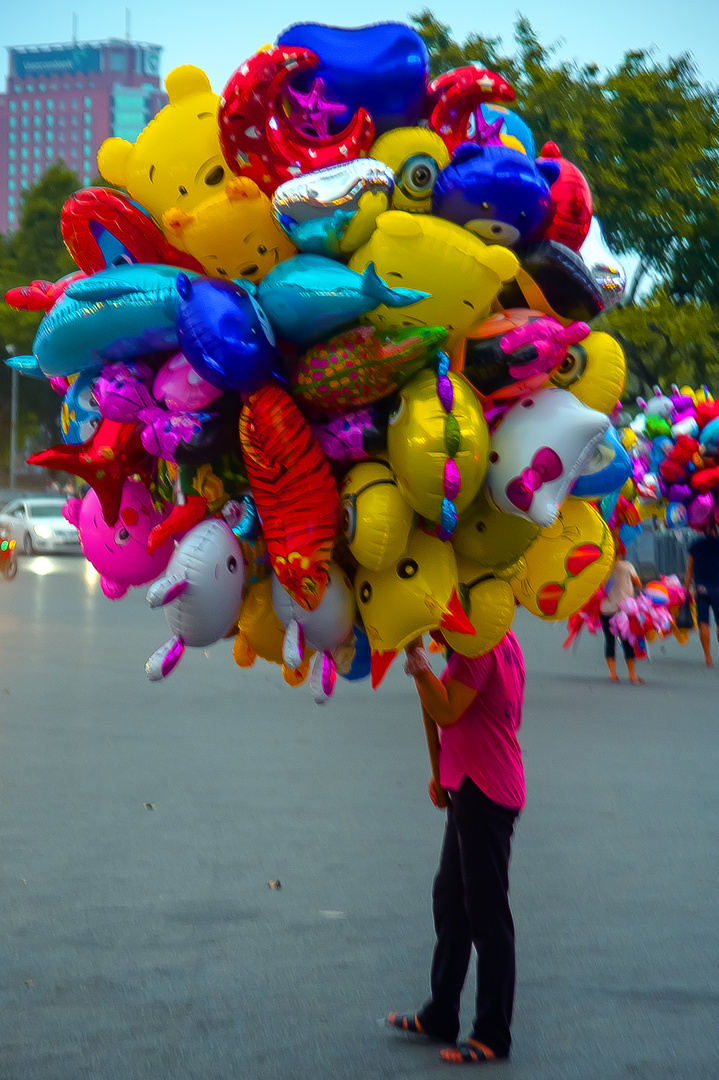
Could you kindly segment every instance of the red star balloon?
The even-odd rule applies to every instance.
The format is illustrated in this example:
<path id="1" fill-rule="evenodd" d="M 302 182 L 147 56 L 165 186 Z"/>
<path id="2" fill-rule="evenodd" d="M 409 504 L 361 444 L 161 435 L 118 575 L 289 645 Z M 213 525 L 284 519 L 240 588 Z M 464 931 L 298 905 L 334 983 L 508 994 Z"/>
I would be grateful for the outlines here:
<path id="1" fill-rule="evenodd" d="M 29 464 L 64 471 L 87 482 L 97 494 L 104 518 L 108 525 L 113 525 L 118 518 L 124 482 L 131 476 L 138 475 L 148 486 L 151 478 L 152 459 L 143 448 L 137 424 L 124 424 L 114 421 L 103 419 L 89 440 L 81 444 L 62 444 L 31 455 L 27 460 Z"/>

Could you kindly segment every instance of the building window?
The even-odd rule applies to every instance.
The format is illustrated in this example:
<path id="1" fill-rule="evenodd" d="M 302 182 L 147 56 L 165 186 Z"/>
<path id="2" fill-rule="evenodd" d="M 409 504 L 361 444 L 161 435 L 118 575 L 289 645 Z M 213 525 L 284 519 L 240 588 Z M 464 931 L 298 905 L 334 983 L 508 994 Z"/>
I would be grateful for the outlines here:
<path id="1" fill-rule="evenodd" d="M 42 103 L 40 99 L 35 99 L 34 102 L 34 108 L 37 112 L 38 111 L 42 108 Z"/>
<path id="2" fill-rule="evenodd" d="M 28 167 L 26 164 L 22 164 L 21 167 L 21 174 L 22 176 L 26 176 L 28 172 Z"/>
<path id="3" fill-rule="evenodd" d="M 54 118 L 51 114 L 46 117 L 46 126 L 50 128 L 54 127 Z"/>
<path id="4" fill-rule="evenodd" d="M 8 205 L 10 206 L 14 206 L 15 204 L 15 196 L 13 195 L 9 195 L 8 198 Z"/>
<path id="5" fill-rule="evenodd" d="M 29 185 L 29 184 L 27 180 L 22 180 L 21 183 L 22 190 L 27 190 Z"/>
<path id="6" fill-rule="evenodd" d="M 84 138 L 87 143 L 91 142 L 92 135 L 91 131 L 89 128 L 85 128 L 84 131 Z"/>
<path id="7" fill-rule="evenodd" d="M 21 139 L 22 143 L 28 143 L 29 139 L 29 135 L 28 132 L 24 131 L 21 134 Z"/>
<path id="8" fill-rule="evenodd" d="M 14 84 L 14 85 L 13 89 L 16 94 L 21 92 L 22 88 L 20 84 Z"/>
<path id="9" fill-rule="evenodd" d="M 78 116 L 74 114 L 71 118 L 71 122 L 72 126 L 78 126 L 79 122 Z"/>
<path id="10" fill-rule="evenodd" d="M 10 112 L 15 112 L 16 110 L 16 103 L 14 100 L 10 100 L 9 104 L 9 108 Z"/>
<path id="11" fill-rule="evenodd" d="M 109 70 L 115 72 L 122 72 L 126 71 L 126 56 L 124 52 L 110 52 L 109 61 Z"/>
<path id="12" fill-rule="evenodd" d="M 8 190 L 12 192 L 14 192 L 15 188 L 15 181 L 11 178 L 8 182 Z"/>
<path id="13" fill-rule="evenodd" d="M 10 210 L 12 211 L 8 211 L 8 223 L 13 224 L 15 220 L 15 215 L 14 211 Z"/>
<path id="14" fill-rule="evenodd" d="M 50 130 L 49 129 L 46 133 L 46 139 L 48 143 L 52 142 L 54 139 L 54 133 Z"/>
<path id="15" fill-rule="evenodd" d="M 65 127 L 66 121 L 65 117 L 63 116 L 59 116 L 57 122 L 59 127 Z"/>
<path id="16" fill-rule="evenodd" d="M 33 156 L 35 159 L 39 159 L 41 155 L 41 152 L 40 147 L 34 147 L 33 150 Z"/>
<path id="17" fill-rule="evenodd" d="M 15 159 L 16 157 L 16 151 L 14 147 L 10 147 L 8 151 L 8 155 L 11 160 Z"/>
<path id="18" fill-rule="evenodd" d="M 89 97 L 85 97 L 84 100 L 84 104 L 85 108 L 90 109 L 92 105 L 92 99 Z"/>
<path id="19" fill-rule="evenodd" d="M 40 116 L 36 115 L 35 115 L 33 119 L 34 126 L 35 128 L 39 128 L 41 126 L 42 120 Z"/>
<path id="20" fill-rule="evenodd" d="M 9 125 L 10 129 L 14 129 L 16 128 L 16 124 L 17 122 L 15 117 L 11 116 L 9 119 Z"/>
<path id="21" fill-rule="evenodd" d="M 72 98 L 71 105 L 72 105 L 72 109 L 75 110 L 78 108 L 78 99 L 76 98 Z"/>
<path id="22" fill-rule="evenodd" d="M 26 92 L 28 93 L 32 93 L 33 89 L 33 84 L 31 83 L 27 83 L 25 87 Z"/>
<path id="23" fill-rule="evenodd" d="M 42 136 L 40 131 L 36 131 L 33 133 L 34 143 L 38 143 L 42 141 Z"/>
<path id="24" fill-rule="evenodd" d="M 91 123 L 91 113 L 89 112 L 85 112 L 84 115 L 83 120 L 86 125 L 90 125 Z"/>
<path id="25" fill-rule="evenodd" d="M 24 146 L 21 150 L 21 158 L 25 160 L 28 158 L 28 149 Z"/>
<path id="26" fill-rule="evenodd" d="M 45 155 L 47 159 L 52 158 L 53 154 L 53 148 L 50 146 L 46 146 Z"/>
<path id="27" fill-rule="evenodd" d="M 74 144 L 75 143 L 79 142 L 79 137 L 77 132 L 73 131 L 71 134 L 71 140 Z"/>
<path id="28" fill-rule="evenodd" d="M 41 171 L 41 169 L 40 164 L 36 163 L 33 166 L 33 173 L 35 176 L 39 176 Z"/>
<path id="29" fill-rule="evenodd" d="M 27 100 L 23 99 L 21 105 L 22 111 L 28 111 L 29 106 Z"/>
<path id="30" fill-rule="evenodd" d="M 65 144 L 65 136 L 63 132 L 58 133 L 58 142 Z"/>
<path id="31" fill-rule="evenodd" d="M 26 115 L 21 118 L 21 125 L 24 129 L 25 128 L 29 127 L 29 119 Z"/>
<path id="32" fill-rule="evenodd" d="M 44 93 L 46 89 L 46 87 L 45 83 L 41 82 L 38 85 L 38 89 L 39 91 Z"/>
<path id="33" fill-rule="evenodd" d="M 52 111 L 54 107 L 54 102 L 52 98 L 48 98 L 46 101 L 46 107 L 48 111 Z M 61 102 L 61 107 L 63 107 L 62 103 Z"/>
<path id="34" fill-rule="evenodd" d="M 59 99 L 59 109 L 63 111 L 65 110 L 66 106 L 66 102 L 64 98 L 60 98 L 62 99 Z"/>
<path id="35" fill-rule="evenodd" d="M 16 136 L 15 132 L 10 131 L 8 135 L 8 140 L 9 144 L 14 144 L 16 141 Z"/>
<path id="36" fill-rule="evenodd" d="M 8 173 L 10 176 L 14 176 L 16 172 L 16 167 L 13 163 L 8 166 Z"/>

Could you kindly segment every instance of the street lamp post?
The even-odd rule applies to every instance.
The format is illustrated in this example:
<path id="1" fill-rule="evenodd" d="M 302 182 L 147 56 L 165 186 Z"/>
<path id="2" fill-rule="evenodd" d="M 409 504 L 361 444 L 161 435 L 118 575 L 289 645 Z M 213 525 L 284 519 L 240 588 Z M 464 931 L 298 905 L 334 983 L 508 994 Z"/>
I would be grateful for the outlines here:
<path id="1" fill-rule="evenodd" d="M 19 373 L 13 368 L 11 375 L 11 420 L 10 443 L 9 484 L 11 490 L 15 490 L 17 451 L 17 423 L 18 411 Z M 10 343 L 5 346 L 7 355 L 11 357 L 16 354 L 16 347 Z"/>

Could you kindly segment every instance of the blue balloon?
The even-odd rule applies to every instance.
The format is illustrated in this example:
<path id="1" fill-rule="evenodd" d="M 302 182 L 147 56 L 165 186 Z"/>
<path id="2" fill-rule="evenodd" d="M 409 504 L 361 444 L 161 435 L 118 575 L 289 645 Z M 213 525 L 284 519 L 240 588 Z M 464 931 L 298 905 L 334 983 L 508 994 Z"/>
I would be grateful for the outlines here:
<path id="1" fill-rule="evenodd" d="M 610 427 L 602 440 L 596 448 L 590 461 L 583 474 L 579 476 L 570 489 L 570 494 L 576 497 L 593 499 L 602 498 L 621 489 L 625 482 L 632 476 L 633 468 L 631 458 L 622 444 L 615 428 Z"/>
<path id="2" fill-rule="evenodd" d="M 714 456 L 719 455 L 719 416 L 711 421 L 702 428 L 698 438 L 699 443 L 704 447 L 704 451 L 707 455 Z"/>
<path id="3" fill-rule="evenodd" d="M 176 284 L 181 298 L 178 312 L 177 327 L 180 347 L 193 369 L 208 382 L 220 390 L 245 394 L 250 394 L 271 379 L 277 351 L 273 332 L 264 312 L 247 289 L 231 281 L 203 278 L 192 281 L 182 273 Z"/>
<path id="4" fill-rule="evenodd" d="M 371 262 L 361 275 L 338 262 L 320 255 L 301 254 L 275 266 L 257 286 L 257 299 L 278 334 L 292 343 L 307 345 L 328 338 L 342 327 L 354 325 L 361 316 L 383 304 L 395 308 L 410 305 L 426 297 L 427 293 L 404 288 L 392 289 L 378 276 Z"/>
<path id="5" fill-rule="evenodd" d="M 333 27 L 317 23 L 298 23 L 285 30 L 278 40 L 278 44 L 307 48 L 319 56 L 320 66 L 311 74 L 323 79 L 327 99 L 347 106 L 347 114 L 337 119 L 344 126 L 360 107 L 366 109 L 372 117 L 377 135 L 397 127 L 414 125 L 421 118 L 425 104 L 429 62 L 428 51 L 420 35 L 408 25 L 388 22 L 356 28 Z"/>
<path id="6" fill-rule="evenodd" d="M 47 377 L 68 375 L 111 360 L 128 360 L 177 347 L 176 315 L 179 302 L 176 281 L 182 271 L 170 266 L 151 264 L 135 264 L 110 268 L 71 283 L 41 322 L 33 343 L 33 352 L 41 370 Z M 187 272 L 188 279 L 199 275 Z"/>
<path id="7" fill-rule="evenodd" d="M 480 145 L 468 142 L 460 145 L 453 155 L 451 163 L 439 174 L 433 189 L 433 213 L 468 229 L 486 242 L 500 243 L 509 246 L 535 239 L 550 220 L 554 208 L 549 189 L 559 176 L 559 167 L 554 160 L 540 158 L 535 162 L 520 151 L 493 144 Z"/>
<path id="8" fill-rule="evenodd" d="M 350 670 L 341 676 L 350 681 L 357 681 L 368 677 L 371 672 L 371 651 L 368 639 L 364 631 L 355 625 L 353 629 L 355 641 L 355 653 Z"/>

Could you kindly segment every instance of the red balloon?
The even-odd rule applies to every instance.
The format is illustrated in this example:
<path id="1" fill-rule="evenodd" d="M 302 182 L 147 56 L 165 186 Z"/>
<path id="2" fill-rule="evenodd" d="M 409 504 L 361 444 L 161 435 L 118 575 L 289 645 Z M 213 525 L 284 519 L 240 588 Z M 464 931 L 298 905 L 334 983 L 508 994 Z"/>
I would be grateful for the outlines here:
<path id="1" fill-rule="evenodd" d="M 233 171 L 252 178 L 264 192 L 270 193 L 281 183 L 302 174 L 366 155 L 374 140 L 374 125 L 367 111 L 360 108 L 347 126 L 336 135 L 326 133 L 313 137 L 294 122 L 285 107 L 290 80 L 297 75 L 314 71 L 319 65 L 319 58 L 308 49 L 288 46 L 278 46 L 252 56 L 231 77 L 221 97 L 218 117 L 223 154 Z M 322 82 L 318 78 L 314 88 L 321 99 Z"/>
<path id="2" fill-rule="evenodd" d="M 496 73 L 470 66 L 453 69 L 438 76 L 428 85 L 428 117 L 430 126 L 444 141 L 450 154 L 462 143 L 468 141 L 468 125 L 473 112 L 482 104 L 493 102 L 510 102 L 515 100 L 515 92 L 508 82 Z"/>
<path id="3" fill-rule="evenodd" d="M 593 213 L 593 203 L 591 191 L 585 177 L 578 167 L 562 157 L 559 147 L 553 142 L 548 142 L 542 147 L 540 158 L 555 160 L 560 168 L 560 176 L 551 187 L 550 192 L 556 208 L 552 222 L 544 233 L 544 239 L 550 239 L 561 243 L 575 251 L 579 251 L 589 231 Z"/>
<path id="4" fill-rule="evenodd" d="M 202 266 L 191 256 L 178 250 L 168 242 L 158 226 L 125 195 L 113 189 L 101 188 L 87 188 L 74 193 L 64 204 L 61 214 L 61 229 L 64 242 L 77 265 L 89 275 L 106 268 L 107 264 L 97 238 L 98 232 L 104 229 L 118 239 L 127 250 L 135 262 L 166 264 L 204 273 Z"/>
<path id="5" fill-rule="evenodd" d="M 249 397 L 240 418 L 240 435 L 251 488 L 262 523 L 263 533 L 274 572 L 283 586 L 297 602 L 310 612 L 319 606 L 329 579 L 328 566 L 339 525 L 340 509 L 338 493 L 327 459 L 312 435 L 309 425 L 285 391 L 277 386 L 267 384 Z"/>
<path id="6" fill-rule="evenodd" d="M 8 305 L 16 310 L 35 311 L 49 311 L 55 303 L 62 295 L 69 284 L 86 276 L 82 271 L 76 271 L 54 282 L 41 279 L 32 281 L 28 285 L 18 287 L 8 290 L 5 294 L 5 301 Z"/>
<path id="7" fill-rule="evenodd" d="M 108 525 L 113 525 L 118 519 L 124 483 L 131 476 L 136 474 L 149 486 L 153 460 L 143 448 L 140 436 L 141 425 L 120 423 L 103 418 L 89 440 L 81 444 L 62 444 L 31 455 L 27 460 L 29 464 L 64 471 L 85 480 L 96 492 L 102 509 L 103 516 Z"/>

